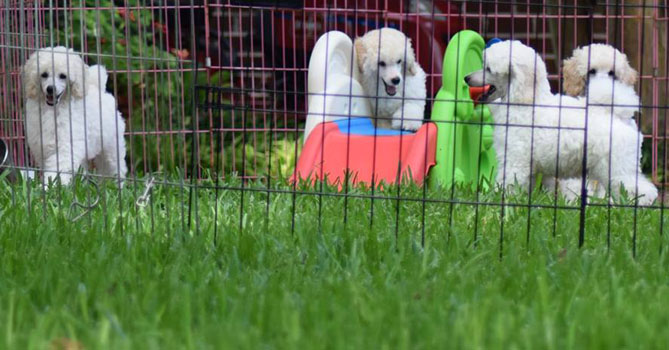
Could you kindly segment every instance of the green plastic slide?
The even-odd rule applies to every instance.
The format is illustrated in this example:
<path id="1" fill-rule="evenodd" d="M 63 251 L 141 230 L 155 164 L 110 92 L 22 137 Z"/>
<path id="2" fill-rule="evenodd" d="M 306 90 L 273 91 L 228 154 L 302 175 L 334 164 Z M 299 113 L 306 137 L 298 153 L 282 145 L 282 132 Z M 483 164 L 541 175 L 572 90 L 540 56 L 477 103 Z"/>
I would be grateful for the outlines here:
<path id="1" fill-rule="evenodd" d="M 482 68 L 482 53 L 485 47 L 485 42 L 479 34 L 470 30 L 465 30 L 456 34 L 449 43 L 444 57 L 442 85 L 433 104 L 431 120 L 438 125 L 436 160 L 436 165 L 430 170 L 429 181 L 431 187 L 442 186 L 450 187 L 455 184 L 469 184 L 475 189 L 486 190 L 494 183 L 496 162 L 494 150 L 492 146 L 493 137 L 492 118 L 487 107 L 480 105 L 475 106 L 469 94 L 469 88 L 463 78 L 468 74 Z"/>

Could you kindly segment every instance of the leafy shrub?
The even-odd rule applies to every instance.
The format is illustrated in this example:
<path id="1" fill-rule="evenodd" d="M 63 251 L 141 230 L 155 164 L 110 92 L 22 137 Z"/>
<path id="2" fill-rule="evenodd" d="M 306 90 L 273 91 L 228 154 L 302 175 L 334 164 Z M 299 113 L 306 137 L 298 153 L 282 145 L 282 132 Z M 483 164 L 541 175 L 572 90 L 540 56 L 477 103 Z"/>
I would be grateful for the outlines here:
<path id="1" fill-rule="evenodd" d="M 177 32 L 190 31 L 190 27 L 181 29 L 169 24 L 178 23 L 176 16 L 184 16 L 174 11 L 158 11 L 123 7 L 123 2 L 108 0 L 59 1 L 56 11 L 50 9 L 46 25 L 51 31 L 54 45 L 65 45 L 83 53 L 88 64 L 103 64 L 110 73 L 107 89 L 116 96 L 118 106 L 126 121 L 128 160 L 131 169 L 138 175 L 148 172 L 173 172 L 182 169 L 188 175 L 195 160 L 199 168 L 198 173 L 218 166 L 227 173 L 244 171 L 247 175 L 264 175 L 271 167 L 271 176 L 284 176 L 292 171 L 295 140 L 275 140 L 278 150 L 269 150 L 269 132 L 247 133 L 245 145 L 239 132 L 200 132 L 195 135 L 191 132 L 194 127 L 201 131 L 242 125 L 242 114 L 231 115 L 228 111 L 214 114 L 212 126 L 206 111 L 197 113 L 198 120 L 194 120 L 194 85 L 227 86 L 231 80 L 228 72 L 196 72 L 195 60 L 183 33 L 177 37 Z M 248 126 L 252 125 L 255 115 L 249 114 L 244 119 Z M 270 167 L 268 163 L 271 154 L 277 162 Z M 222 146 L 218 152 L 212 150 L 217 144 Z"/>

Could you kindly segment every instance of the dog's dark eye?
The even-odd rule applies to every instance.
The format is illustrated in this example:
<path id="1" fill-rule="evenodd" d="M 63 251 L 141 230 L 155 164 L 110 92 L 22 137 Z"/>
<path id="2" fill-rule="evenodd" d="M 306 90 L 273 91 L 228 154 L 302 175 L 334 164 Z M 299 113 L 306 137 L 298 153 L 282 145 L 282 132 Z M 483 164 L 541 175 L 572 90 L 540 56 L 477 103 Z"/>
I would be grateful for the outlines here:
<path id="1" fill-rule="evenodd" d="M 42 78 L 48 78 L 48 74 L 47 72 L 43 72 L 41 75 Z"/>
<path id="2" fill-rule="evenodd" d="M 490 73 L 491 71 L 490 67 L 486 67 L 485 70 Z"/>
<path id="3" fill-rule="evenodd" d="M 59 78 L 63 80 L 67 78 L 68 77 L 64 74 L 62 72 L 59 76 Z"/>
<path id="4" fill-rule="evenodd" d="M 402 60 L 400 58 L 397 62 L 397 64 L 401 64 Z"/>
<path id="5" fill-rule="evenodd" d="M 590 69 L 588 72 L 589 75 L 594 75 L 596 74 L 596 70 L 594 69 Z"/>
<path id="6" fill-rule="evenodd" d="M 387 64 L 383 61 L 380 61 L 379 64 L 381 67 L 385 67 L 386 65 Z"/>
<path id="7" fill-rule="evenodd" d="M 609 76 L 615 78 L 615 74 L 613 70 L 610 70 L 608 73 Z"/>

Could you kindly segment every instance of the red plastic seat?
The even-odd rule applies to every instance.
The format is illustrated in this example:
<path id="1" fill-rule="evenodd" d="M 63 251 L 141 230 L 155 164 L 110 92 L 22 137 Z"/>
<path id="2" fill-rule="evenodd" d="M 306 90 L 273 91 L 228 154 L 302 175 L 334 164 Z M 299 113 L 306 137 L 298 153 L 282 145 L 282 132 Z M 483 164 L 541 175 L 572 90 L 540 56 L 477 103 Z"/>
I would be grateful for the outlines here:
<path id="1" fill-rule="evenodd" d="M 310 134 L 300 155 L 293 178 L 302 181 L 327 180 L 329 184 L 342 186 L 348 168 L 351 183 L 377 184 L 381 181 L 390 184 L 409 179 L 419 184 L 423 182 L 430 169 L 435 163 L 437 128 L 434 123 L 426 123 L 415 133 L 373 128 L 369 118 L 353 118 L 349 119 L 323 123 L 315 127 Z"/>

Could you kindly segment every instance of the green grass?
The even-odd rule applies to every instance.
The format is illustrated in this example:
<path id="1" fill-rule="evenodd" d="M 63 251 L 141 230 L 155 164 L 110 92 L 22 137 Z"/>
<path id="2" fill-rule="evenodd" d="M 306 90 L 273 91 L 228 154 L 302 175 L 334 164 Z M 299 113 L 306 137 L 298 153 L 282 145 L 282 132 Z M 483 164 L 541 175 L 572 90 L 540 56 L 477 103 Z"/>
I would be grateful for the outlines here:
<path id="1" fill-rule="evenodd" d="M 588 207 L 584 248 L 578 249 L 579 210 L 508 208 L 502 220 L 500 207 L 428 202 L 423 209 L 422 201 L 401 201 L 398 213 L 397 187 L 374 193 L 382 199 L 370 200 L 370 190 L 350 189 L 351 197 L 257 191 L 242 194 L 238 182 L 228 181 L 216 200 L 213 189 L 200 189 L 194 193 L 190 229 L 188 223 L 189 189 L 159 184 L 152 193 L 150 205 L 140 208 L 133 204 L 144 188 L 129 182 L 121 192 L 103 185 L 100 204 L 76 222 L 69 220 L 82 209 L 71 211 L 72 188 L 42 192 L 37 185 L 0 186 L 0 349 L 47 349 L 64 338 L 90 349 L 185 349 L 189 348 L 272 349 L 344 348 L 349 349 L 519 348 L 542 349 L 589 348 L 669 348 L 668 267 L 666 239 L 660 235 L 660 209 L 636 211 L 636 259 L 632 255 L 635 209 Z M 422 200 L 422 188 L 403 186 L 399 196 Z M 94 193 L 92 186 L 80 183 L 74 191 L 81 202 Z M 433 201 L 451 198 L 451 191 L 426 191 L 425 196 Z M 459 189 L 454 194 L 456 199 L 476 201 L 475 192 Z M 479 195 L 481 202 L 500 202 L 500 192 Z M 536 193 L 532 202 L 551 204 L 550 195 Z M 504 227 L 503 256 L 500 260 L 500 226 Z M 511 196 L 508 201 L 527 203 L 527 197 Z M 277 183 L 272 189 L 291 189 L 284 183 Z M 606 245 L 610 217 L 611 245 Z M 248 184 L 244 187 L 262 188 L 261 184 Z M 474 224 L 479 232 L 474 243 Z M 420 242 L 424 224 L 424 247 Z"/>

